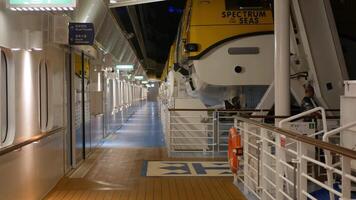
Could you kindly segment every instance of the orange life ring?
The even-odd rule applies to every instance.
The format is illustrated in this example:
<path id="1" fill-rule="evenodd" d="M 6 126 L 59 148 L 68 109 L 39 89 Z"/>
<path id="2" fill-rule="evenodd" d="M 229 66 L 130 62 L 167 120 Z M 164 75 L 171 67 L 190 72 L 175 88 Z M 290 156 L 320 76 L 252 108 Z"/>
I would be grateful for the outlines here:
<path id="1" fill-rule="evenodd" d="M 229 131 L 228 150 L 228 156 L 230 168 L 233 174 L 237 174 L 239 165 L 239 157 L 243 155 L 243 149 L 241 143 L 241 135 L 238 133 L 236 128 L 232 127 Z"/>

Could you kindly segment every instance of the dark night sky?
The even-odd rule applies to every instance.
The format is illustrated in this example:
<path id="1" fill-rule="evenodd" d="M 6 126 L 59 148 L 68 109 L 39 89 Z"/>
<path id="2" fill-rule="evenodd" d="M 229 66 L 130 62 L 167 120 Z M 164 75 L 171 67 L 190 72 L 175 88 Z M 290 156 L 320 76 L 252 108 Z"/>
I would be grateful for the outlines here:
<path id="1" fill-rule="evenodd" d="M 157 69 L 156 74 L 159 75 L 163 68 L 168 56 L 170 46 L 175 38 L 177 33 L 178 26 L 185 4 L 185 0 L 169 0 L 160 2 L 143 4 L 135 7 L 136 10 L 139 16 L 141 31 L 142 29 L 144 42 L 146 48 L 147 56 L 151 59 L 157 62 L 157 66 L 153 66 Z M 125 28 L 128 33 L 134 33 L 126 8 L 117 8 L 116 11 Z M 139 49 L 138 41 L 134 38 L 132 42 L 135 48 Z M 138 56 L 142 57 L 141 52 Z"/>

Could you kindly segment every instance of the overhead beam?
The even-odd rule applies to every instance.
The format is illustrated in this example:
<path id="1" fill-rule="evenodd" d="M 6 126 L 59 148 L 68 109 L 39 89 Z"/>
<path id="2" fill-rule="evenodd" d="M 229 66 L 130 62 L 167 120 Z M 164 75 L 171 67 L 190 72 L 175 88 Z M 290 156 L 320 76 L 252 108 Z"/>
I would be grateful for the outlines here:
<path id="1" fill-rule="evenodd" d="M 128 14 L 133 28 L 141 51 L 143 56 L 143 65 L 147 66 L 147 54 L 146 47 L 144 42 L 143 33 L 141 27 L 140 28 L 139 18 L 137 14 L 136 9 L 133 7 L 127 7 Z"/>
<path id="2" fill-rule="evenodd" d="M 166 0 L 116 0 L 116 3 L 110 3 L 114 1 L 112 0 L 110 0 L 110 2 L 109 7 L 112 8 L 122 7 L 135 5 L 142 4 L 157 2 L 164 1 Z"/>

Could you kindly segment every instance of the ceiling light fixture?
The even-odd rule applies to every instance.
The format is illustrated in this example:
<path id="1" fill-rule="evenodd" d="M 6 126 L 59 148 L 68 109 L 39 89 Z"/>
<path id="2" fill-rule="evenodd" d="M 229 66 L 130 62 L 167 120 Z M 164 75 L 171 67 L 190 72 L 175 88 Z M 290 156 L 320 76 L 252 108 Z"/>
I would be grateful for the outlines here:
<path id="1" fill-rule="evenodd" d="M 126 71 L 130 71 L 134 69 L 134 66 L 132 65 L 116 65 L 116 69 Z"/>

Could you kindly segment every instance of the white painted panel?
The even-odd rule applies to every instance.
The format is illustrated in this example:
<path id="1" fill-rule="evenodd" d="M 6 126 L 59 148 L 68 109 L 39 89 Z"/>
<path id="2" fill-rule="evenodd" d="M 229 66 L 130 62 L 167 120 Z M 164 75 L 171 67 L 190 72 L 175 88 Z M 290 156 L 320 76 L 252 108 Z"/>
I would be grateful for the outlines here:
<path id="1" fill-rule="evenodd" d="M 273 79 L 273 69 L 274 45 L 273 34 L 268 35 L 264 35 L 241 38 L 223 44 L 215 48 L 210 52 L 199 60 L 193 62 L 196 74 L 195 78 L 199 80 L 195 82 L 202 82 L 206 84 L 223 86 L 236 85 L 269 85 Z M 260 50 L 258 54 L 248 54 L 230 55 L 228 52 L 230 48 L 241 48 L 244 47 L 256 47 Z M 243 68 L 242 73 L 235 73 L 235 66 L 240 66 Z"/>
<path id="2" fill-rule="evenodd" d="M 356 120 L 356 114 L 355 116 L 356 110 L 356 105 L 355 107 L 356 101 L 356 97 L 350 97 L 342 96 L 341 99 L 340 114 L 341 112 L 341 126 L 343 126 L 349 123 L 355 122 Z M 341 133 L 341 146 L 351 149 L 356 150 L 356 127 L 354 127 L 350 129 Z M 356 161 L 353 161 L 352 167 L 356 170 Z"/>

